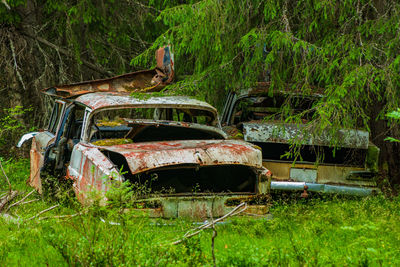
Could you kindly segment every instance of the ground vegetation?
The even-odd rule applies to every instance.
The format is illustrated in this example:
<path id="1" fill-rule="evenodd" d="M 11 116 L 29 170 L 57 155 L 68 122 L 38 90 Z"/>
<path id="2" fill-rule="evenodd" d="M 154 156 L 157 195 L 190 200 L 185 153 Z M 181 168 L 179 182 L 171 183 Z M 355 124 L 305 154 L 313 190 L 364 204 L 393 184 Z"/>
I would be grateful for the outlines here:
<path id="1" fill-rule="evenodd" d="M 215 229 L 207 229 L 190 238 L 183 238 L 188 231 L 204 223 L 182 218 L 170 220 L 162 219 L 153 219 L 139 215 L 133 211 L 126 211 L 126 198 L 114 196 L 113 205 L 106 208 L 94 204 L 85 207 L 70 201 L 60 201 L 56 203 L 50 199 L 39 195 L 26 185 L 25 181 L 29 172 L 26 160 L 2 162 L 4 169 L 14 190 L 20 193 L 0 213 L 0 265 L 17 265 L 82 266 L 101 265 L 118 266 L 131 265 L 152 266 L 156 265 L 205 266 L 255 266 L 339 265 L 376 266 L 396 265 L 400 264 L 398 254 L 400 230 L 397 222 L 400 218 L 400 200 L 396 198 L 386 198 L 381 195 L 360 199 L 346 199 L 333 197 L 317 200 L 277 201 L 273 202 L 268 216 L 242 216 L 230 217 L 220 223 L 215 225 Z M 0 188 L 9 188 L 3 176 L 0 180 Z M 0 198 L 6 190 L 1 189 Z"/>

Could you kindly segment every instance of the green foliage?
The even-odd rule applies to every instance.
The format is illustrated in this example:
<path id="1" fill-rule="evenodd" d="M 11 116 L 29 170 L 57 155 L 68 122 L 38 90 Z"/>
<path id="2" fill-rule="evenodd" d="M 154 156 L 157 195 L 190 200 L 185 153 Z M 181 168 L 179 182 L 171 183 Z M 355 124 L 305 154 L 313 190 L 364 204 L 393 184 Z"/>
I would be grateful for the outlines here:
<path id="1" fill-rule="evenodd" d="M 400 121 L 400 109 L 398 108 L 397 110 L 393 111 L 390 112 L 386 114 L 387 117 L 396 121 L 399 123 Z M 385 141 L 394 142 L 400 142 L 400 140 L 392 137 L 387 137 L 386 136 Z"/>
<path id="2" fill-rule="evenodd" d="M 0 26 L 3 24 L 16 24 L 20 23 L 21 19 L 20 15 L 15 11 L 15 8 L 26 4 L 26 0 L 4 0 L 11 9 L 12 10 L 8 10 L 5 4 L 1 3 L 0 4 Z"/>
<path id="3" fill-rule="evenodd" d="M 113 0 L 107 0 L 99 2 L 94 0 L 72 1 L 51 0 L 43 2 L 45 12 L 44 16 L 52 21 L 48 28 L 53 34 L 63 36 L 67 42 L 69 47 L 73 50 L 77 60 L 80 62 L 82 56 L 87 58 L 87 52 L 92 59 L 102 66 L 112 66 L 117 73 L 128 72 L 126 59 L 136 55 L 148 47 L 150 42 L 158 34 L 162 32 L 156 29 L 161 26 L 154 22 L 155 16 L 154 17 L 155 10 L 143 4 L 139 1 L 116 2 Z M 131 19 L 133 15 L 135 19 Z"/>
<path id="4" fill-rule="evenodd" d="M 276 90 L 286 90 L 306 95 L 321 93 L 325 95 L 312 107 L 314 114 L 308 126 L 317 136 L 327 129 L 334 134 L 339 128 L 362 128 L 369 129 L 371 112 L 377 102 L 384 103 L 379 111 L 381 120 L 386 112 L 399 105 L 400 57 L 396 54 L 400 47 L 400 40 L 396 37 L 400 12 L 400 4 L 396 1 L 387 1 L 379 2 L 366 0 L 326 1 L 301 0 L 295 1 L 277 0 L 273 1 L 232 1 L 204 0 L 194 3 L 189 3 L 163 9 L 156 20 L 163 22 L 169 28 L 157 38 L 151 47 L 131 62 L 136 66 L 142 66 L 151 62 L 154 50 L 167 43 L 171 43 L 174 49 L 178 81 L 168 89 L 185 94 L 199 95 L 216 104 L 221 104 L 227 89 L 239 89 L 254 86 L 255 82 L 270 81 L 269 93 L 272 95 Z M 286 122 L 301 123 L 301 116 L 294 116 L 284 107 L 282 111 Z M 338 145 L 340 140 L 333 139 L 332 146 Z"/>
<path id="5" fill-rule="evenodd" d="M 0 117 L 0 148 L 9 146 L 10 140 L 15 140 L 20 137 L 29 130 L 26 125 L 22 121 L 22 116 L 27 112 L 32 111 L 32 108 L 24 108 L 21 106 L 15 106 L 17 107 L 3 109 L 4 115 L 3 117 Z M 10 151 L 4 154 L 10 155 Z M 29 129 L 32 130 L 34 129 Z"/>
<path id="6" fill-rule="evenodd" d="M 6 173 L 9 178 L 14 190 L 24 190 L 27 188 L 26 181 L 29 176 L 29 159 L 21 159 L 17 160 L 12 158 L 7 159 L 0 157 L 3 167 Z M 0 183 L 0 190 L 8 188 L 8 185 L 3 177 L 3 174 L 1 174 Z"/>
<path id="7" fill-rule="evenodd" d="M 78 205 L 72 185 L 72 180 L 68 179 L 64 177 L 57 177 L 50 175 L 46 175 L 44 171 L 41 174 L 42 190 L 42 194 L 43 198 L 49 201 L 56 201 L 66 206 L 71 205 L 69 206 Z"/>

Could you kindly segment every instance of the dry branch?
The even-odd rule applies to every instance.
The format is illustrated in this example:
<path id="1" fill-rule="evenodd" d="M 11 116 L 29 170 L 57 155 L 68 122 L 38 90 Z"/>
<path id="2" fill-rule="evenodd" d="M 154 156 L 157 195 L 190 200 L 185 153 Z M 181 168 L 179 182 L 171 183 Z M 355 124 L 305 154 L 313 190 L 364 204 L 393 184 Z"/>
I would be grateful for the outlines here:
<path id="1" fill-rule="evenodd" d="M 16 206 L 20 204 L 22 204 L 22 202 L 30 196 L 35 190 L 33 190 L 25 196 L 20 200 L 18 202 L 11 204 L 13 205 L 8 206 L 8 208 L 4 211 L 7 212 L 11 207 Z M 23 203 L 26 204 L 28 203 Z"/>
<path id="2" fill-rule="evenodd" d="M 21 74 L 18 69 L 19 69 L 17 62 L 15 51 L 14 44 L 12 40 L 12 38 L 9 34 L 9 41 L 12 54 L 13 57 L 14 67 L 16 74 L 24 90 L 26 91 L 26 87 Z"/>
<path id="3" fill-rule="evenodd" d="M 0 199 L 1 199 L 10 192 L 8 192 L 8 191 L 0 195 Z"/>
<path id="4" fill-rule="evenodd" d="M 67 218 L 71 218 L 77 216 L 82 215 L 82 213 L 75 213 L 77 214 L 66 215 L 52 216 L 39 218 L 39 220 L 54 219 Z"/>
<path id="5" fill-rule="evenodd" d="M 9 190 L 10 194 L 12 190 L 12 187 L 8 177 L 5 172 L 1 162 L 1 159 L 0 161 L 0 167 L 8 184 L 9 186 Z M 0 209 L 1 211 L 1 207 Z"/>
<path id="6" fill-rule="evenodd" d="M 36 218 L 40 216 L 40 215 L 53 209 L 58 207 L 60 205 L 58 204 L 56 205 L 55 205 L 51 207 L 40 212 L 34 216 L 26 220 L 31 220 Z"/>
<path id="7" fill-rule="evenodd" d="M 9 11 L 11 9 L 7 2 L 5 1 L 7 0 L 2 0 L 2 2 L 6 7 Z"/>
<path id="8" fill-rule="evenodd" d="M 228 213 L 212 222 L 206 222 L 202 225 L 198 227 L 187 232 L 181 239 L 176 241 L 172 243 L 172 245 L 176 245 L 183 242 L 185 240 L 194 236 L 198 234 L 205 229 L 210 228 L 214 228 L 215 224 L 231 216 L 233 216 L 243 212 L 243 211 L 247 209 L 247 203 L 243 202 L 237 206 L 232 210 Z"/>
<path id="9" fill-rule="evenodd" d="M 58 46 L 50 42 L 43 38 L 42 37 L 36 36 L 25 31 L 21 33 L 26 36 L 36 40 L 41 43 L 54 49 L 60 53 L 71 58 L 75 58 L 75 55 L 71 53 L 65 49 Z M 106 70 L 98 66 L 83 59 L 81 59 L 82 64 L 91 69 L 95 71 L 104 75 L 110 76 L 115 75 L 111 72 Z"/>
<path id="10" fill-rule="evenodd" d="M 8 203 L 18 195 L 18 191 L 11 191 L 10 193 L 5 196 L 1 199 L 0 200 L 0 213 L 3 209 L 7 204 Z"/>
<path id="11" fill-rule="evenodd" d="M 38 201 L 41 199 L 34 199 L 32 200 L 26 201 L 19 204 L 19 205 L 23 205 Z"/>

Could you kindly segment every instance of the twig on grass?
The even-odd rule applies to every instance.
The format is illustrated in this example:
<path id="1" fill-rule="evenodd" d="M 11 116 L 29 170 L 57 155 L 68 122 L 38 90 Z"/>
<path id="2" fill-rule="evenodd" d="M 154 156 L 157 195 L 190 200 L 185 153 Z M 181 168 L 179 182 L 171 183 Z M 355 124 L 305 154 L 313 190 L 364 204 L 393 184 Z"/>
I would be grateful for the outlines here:
<path id="1" fill-rule="evenodd" d="M 51 207 L 40 212 L 34 216 L 26 220 L 31 220 L 36 218 L 40 216 L 40 215 L 53 209 L 58 207 L 60 205 L 58 204 L 56 205 L 55 205 Z"/>
<path id="2" fill-rule="evenodd" d="M 1 159 L 0 161 L 0 167 L 8 184 L 9 186 L 9 190 L 10 194 L 12 190 L 12 187 L 8 177 L 5 172 L 1 162 Z"/>
<path id="3" fill-rule="evenodd" d="M 23 205 L 35 202 L 41 200 L 39 199 L 34 199 L 32 200 L 26 201 L 19 204 L 19 205 Z"/>
<path id="4" fill-rule="evenodd" d="M 22 204 L 22 203 L 25 204 L 29 204 L 26 202 L 24 203 L 22 202 L 26 199 L 36 190 L 33 190 L 25 196 L 20 200 L 18 202 L 11 204 L 13 205 L 8 206 L 8 208 L 4 211 L 7 212 L 11 207 L 16 206 Z M 28 201 L 29 203 L 32 202 L 34 201 L 29 201 L 31 202 Z"/>
<path id="5" fill-rule="evenodd" d="M 54 219 L 67 218 L 71 218 L 73 217 L 82 215 L 82 213 L 77 213 L 75 214 L 67 215 L 51 216 L 39 218 L 39 220 Z"/>
<path id="6" fill-rule="evenodd" d="M 19 193 L 18 191 L 12 191 L 9 193 L 1 199 L 0 200 L 0 213 L 3 209 L 7 204 L 9 202 L 16 197 Z"/>
<path id="7" fill-rule="evenodd" d="M 189 231 L 179 240 L 173 242 L 172 245 L 176 245 L 183 242 L 185 240 L 194 236 L 198 234 L 205 229 L 214 227 L 215 224 L 231 216 L 234 216 L 240 213 L 247 209 L 247 202 L 243 202 L 237 206 L 232 210 L 228 213 L 212 222 L 206 222 L 202 225 L 196 228 Z"/>

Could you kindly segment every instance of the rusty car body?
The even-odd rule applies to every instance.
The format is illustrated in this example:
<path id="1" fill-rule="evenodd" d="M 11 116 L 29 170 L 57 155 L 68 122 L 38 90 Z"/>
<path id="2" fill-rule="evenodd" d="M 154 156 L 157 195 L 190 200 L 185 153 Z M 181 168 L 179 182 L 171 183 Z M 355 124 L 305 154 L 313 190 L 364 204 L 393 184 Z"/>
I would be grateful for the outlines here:
<path id="1" fill-rule="evenodd" d="M 260 83 L 254 88 L 230 93 L 225 104 L 221 120 L 224 130 L 234 138 L 251 142 L 263 149 L 263 166 L 272 172 L 271 190 L 304 190 L 305 186 L 309 191 L 357 195 L 362 196 L 372 194 L 378 190 L 374 179 L 378 164 L 379 150 L 369 139 L 369 133 L 363 130 L 355 129 L 340 129 L 333 136 L 326 132 L 315 135 L 305 128 L 308 118 L 302 118 L 302 123 L 298 124 L 285 123 L 280 116 L 283 103 L 289 103 L 291 111 L 295 114 L 311 109 L 314 102 L 323 95 L 315 94 L 308 96 L 285 91 L 275 92 L 273 96 L 268 95 L 269 83 Z M 297 142 L 301 143 L 300 156 L 295 162 L 293 156 L 283 157 L 286 152 L 290 151 L 290 143 Z M 333 138 L 340 141 L 333 152 L 332 142 Z"/>
<path id="2" fill-rule="evenodd" d="M 226 134 L 221 129 L 216 109 L 205 102 L 183 96 L 151 96 L 131 94 L 132 83 L 137 87 L 136 73 L 101 80 L 91 81 L 45 89 L 45 93 L 54 97 L 54 106 L 48 127 L 45 131 L 25 135 L 19 144 L 33 137 L 30 153 L 31 161 L 30 185 L 42 192 L 46 173 L 71 180 L 78 200 L 83 203 L 90 200 L 89 196 L 92 191 L 99 192 L 106 201 L 106 193 L 114 183 L 129 181 L 133 184 L 140 184 L 148 188 L 147 195 L 137 201 L 141 203 L 141 211 L 150 216 L 171 217 L 184 216 L 197 217 L 220 216 L 229 211 L 243 199 L 261 199 L 268 189 L 270 172 L 262 166 L 261 151 L 258 147 L 244 141 L 228 140 Z M 266 213 L 266 206 L 254 200 L 254 204 L 248 208 L 251 212 Z M 143 73 L 139 72 L 139 76 L 144 77 Z"/>

